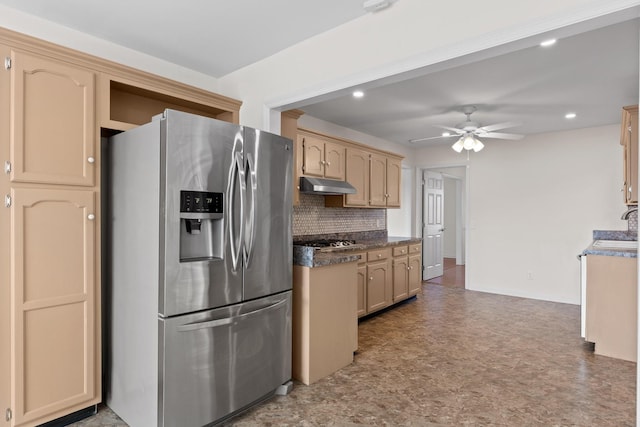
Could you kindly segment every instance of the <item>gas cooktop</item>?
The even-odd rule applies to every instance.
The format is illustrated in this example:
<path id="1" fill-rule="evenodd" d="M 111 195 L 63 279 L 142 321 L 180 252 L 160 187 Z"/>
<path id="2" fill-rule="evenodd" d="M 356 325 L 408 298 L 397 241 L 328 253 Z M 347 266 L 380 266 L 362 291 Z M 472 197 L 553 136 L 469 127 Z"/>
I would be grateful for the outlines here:
<path id="1" fill-rule="evenodd" d="M 314 240 L 312 241 L 305 241 L 296 243 L 297 245 L 311 247 L 318 249 L 350 248 L 356 249 L 361 246 L 357 244 L 355 240 Z"/>

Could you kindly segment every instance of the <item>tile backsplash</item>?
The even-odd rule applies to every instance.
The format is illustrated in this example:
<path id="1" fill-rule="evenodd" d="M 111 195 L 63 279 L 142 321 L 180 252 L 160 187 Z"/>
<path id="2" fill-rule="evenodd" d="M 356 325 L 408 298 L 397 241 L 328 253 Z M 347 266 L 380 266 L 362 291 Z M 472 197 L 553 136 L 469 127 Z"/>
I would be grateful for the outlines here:
<path id="1" fill-rule="evenodd" d="M 637 232 L 638 230 L 638 213 L 637 211 L 630 213 L 628 220 L 628 231 L 633 231 Z"/>
<path id="2" fill-rule="evenodd" d="M 348 208 L 324 207 L 324 197 L 319 195 L 300 194 L 300 205 L 293 208 L 293 236 L 312 235 L 331 233 L 339 233 L 375 230 L 386 230 L 386 209 Z"/>

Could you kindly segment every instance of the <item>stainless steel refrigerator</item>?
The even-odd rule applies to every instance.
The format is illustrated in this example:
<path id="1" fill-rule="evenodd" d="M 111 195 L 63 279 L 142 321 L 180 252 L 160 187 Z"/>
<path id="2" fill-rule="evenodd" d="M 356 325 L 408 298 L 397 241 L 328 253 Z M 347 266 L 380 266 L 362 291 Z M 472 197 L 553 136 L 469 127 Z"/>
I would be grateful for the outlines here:
<path id="1" fill-rule="evenodd" d="M 110 239 L 109 334 L 107 404 L 131 426 L 200 426 L 221 420 L 272 395 L 279 386 L 291 379 L 291 315 L 292 259 L 291 215 L 292 143 L 289 139 L 257 130 L 168 109 L 150 123 L 108 138 Z"/>

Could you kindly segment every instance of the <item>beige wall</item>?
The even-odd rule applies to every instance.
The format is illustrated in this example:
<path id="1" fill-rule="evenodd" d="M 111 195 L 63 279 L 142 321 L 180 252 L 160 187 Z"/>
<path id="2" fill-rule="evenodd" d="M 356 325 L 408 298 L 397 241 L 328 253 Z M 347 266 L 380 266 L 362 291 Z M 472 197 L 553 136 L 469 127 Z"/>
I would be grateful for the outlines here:
<path id="1" fill-rule="evenodd" d="M 620 190 L 622 181 L 622 148 L 619 144 L 619 124 L 608 126 L 530 136 L 520 141 L 487 141 L 485 149 L 478 153 L 470 153 L 468 164 L 467 279 L 470 289 L 554 301 L 579 304 L 579 263 L 575 257 L 590 244 L 592 229 L 627 229 L 627 223 L 619 218 L 625 207 L 621 200 Z M 415 158 L 418 165 L 429 166 L 456 164 L 466 157 L 466 153 L 456 154 L 447 144 L 417 151 Z M 533 279 L 527 279 L 530 271 Z"/>

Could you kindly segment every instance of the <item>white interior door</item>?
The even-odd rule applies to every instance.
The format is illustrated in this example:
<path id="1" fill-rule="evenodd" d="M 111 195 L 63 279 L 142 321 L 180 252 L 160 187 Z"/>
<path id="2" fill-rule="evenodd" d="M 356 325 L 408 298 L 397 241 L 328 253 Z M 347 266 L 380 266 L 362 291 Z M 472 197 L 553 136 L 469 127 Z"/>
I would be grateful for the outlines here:
<path id="1" fill-rule="evenodd" d="M 428 171 L 424 171 L 423 182 L 423 281 L 443 275 L 443 233 L 444 229 L 443 216 L 444 197 L 443 178 L 441 173 Z"/>

